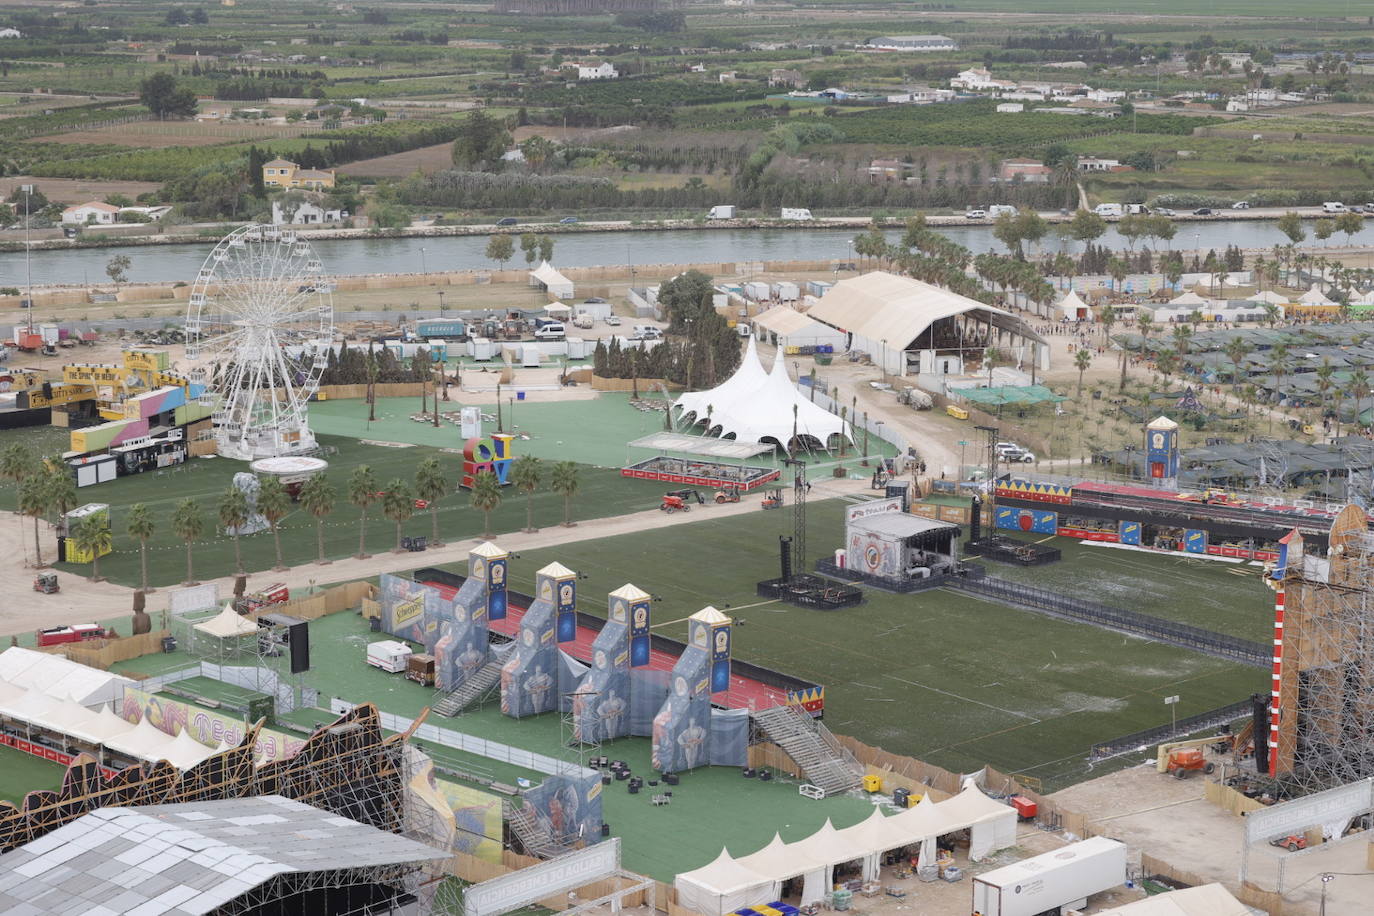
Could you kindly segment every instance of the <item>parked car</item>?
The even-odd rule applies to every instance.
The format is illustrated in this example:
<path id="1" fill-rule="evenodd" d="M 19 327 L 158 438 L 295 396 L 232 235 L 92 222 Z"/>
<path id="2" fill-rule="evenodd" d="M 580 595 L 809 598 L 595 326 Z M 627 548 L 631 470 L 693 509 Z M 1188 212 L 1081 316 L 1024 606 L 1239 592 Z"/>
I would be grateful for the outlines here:
<path id="1" fill-rule="evenodd" d="M 1213 215 L 1213 212 L 1212 208 L 1206 207 L 1200 207 L 1191 212 L 1195 215 L 1202 216 Z"/>
<path id="2" fill-rule="evenodd" d="M 495 224 L 497 226 L 513 226 L 518 224 L 518 219 L 513 217 L 506 217 L 498 220 Z"/>
<path id="3" fill-rule="evenodd" d="M 579 222 L 579 218 L 574 216 L 570 216 L 560 219 L 559 222 L 561 224 L 574 224 Z"/>
<path id="4" fill-rule="evenodd" d="M 977 219 L 983 219 L 987 217 L 987 211 L 982 209 L 969 209 L 964 215 L 966 219 L 974 220 Z"/>
<path id="5" fill-rule="evenodd" d="M 611 314 L 604 319 L 605 324 L 609 326 L 616 327 L 620 326 L 621 322 L 620 317 Z"/>
<path id="6" fill-rule="evenodd" d="M 608 302 L 608 300 L 602 297 L 589 297 L 584 300 L 584 304 L 604 304 Z"/>
<path id="7" fill-rule="evenodd" d="M 998 455 L 1002 460 L 1013 463 L 1034 463 L 1035 455 L 1028 450 L 1014 443 L 1006 442 L 1000 442 L 995 447 Z"/>
<path id="8" fill-rule="evenodd" d="M 1250 208 L 1250 204 L 1246 201 L 1235 201 L 1231 206 L 1231 209 L 1236 210 L 1245 210 Z"/>
<path id="9" fill-rule="evenodd" d="M 1153 212 L 1157 215 L 1172 217 L 1177 215 L 1175 210 L 1168 208 L 1156 207 Z"/>

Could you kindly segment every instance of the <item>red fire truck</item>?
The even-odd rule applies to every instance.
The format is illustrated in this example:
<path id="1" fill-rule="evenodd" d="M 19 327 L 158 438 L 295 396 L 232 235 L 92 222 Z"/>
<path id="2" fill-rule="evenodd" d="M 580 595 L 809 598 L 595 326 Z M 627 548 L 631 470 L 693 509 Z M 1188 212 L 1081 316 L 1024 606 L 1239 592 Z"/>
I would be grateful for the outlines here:
<path id="1" fill-rule="evenodd" d="M 56 627 L 43 629 L 36 631 L 37 643 L 40 647 L 104 638 L 108 635 L 104 627 L 95 624 L 77 624 L 72 626 Z"/>

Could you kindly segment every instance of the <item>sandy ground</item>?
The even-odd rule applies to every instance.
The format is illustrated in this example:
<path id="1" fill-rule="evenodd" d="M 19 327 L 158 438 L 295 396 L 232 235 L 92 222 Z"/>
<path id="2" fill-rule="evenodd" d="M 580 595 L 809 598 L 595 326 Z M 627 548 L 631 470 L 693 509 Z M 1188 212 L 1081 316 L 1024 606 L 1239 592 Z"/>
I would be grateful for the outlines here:
<path id="1" fill-rule="evenodd" d="M 23 633 L 42 627 L 94 621 L 131 613 L 133 588 L 106 582 L 95 583 L 81 576 L 59 571 L 60 594 L 40 595 L 27 591 L 33 577 L 33 522 L 6 511 L 0 514 L 0 575 L 24 600 L 0 604 L 0 635 Z M 250 576 L 249 590 L 283 581 L 295 592 L 312 587 L 373 577 L 384 572 L 408 571 L 418 566 L 463 561 L 479 539 L 467 539 L 422 554 L 383 552 L 362 560 L 351 559 L 295 567 L 283 573 L 264 571 Z M 679 525 L 690 525 L 696 516 L 650 510 L 616 517 L 578 522 L 572 528 L 550 527 L 529 534 L 516 532 L 494 538 L 504 549 L 519 551 Z M 868 481 L 825 479 L 814 481 L 811 499 L 833 498 L 852 493 L 868 493 Z M 757 503 L 748 501 L 737 504 L 714 505 L 700 517 L 715 518 L 758 511 Z M 148 611 L 161 611 L 165 606 L 167 589 L 161 589 L 149 598 Z M 232 576 L 217 580 L 222 595 L 232 594 Z M 45 558 L 51 559 L 52 534 L 44 530 Z"/>
<path id="2" fill-rule="evenodd" d="M 1127 769 L 1065 789 L 1051 796 L 1069 809 L 1082 811 L 1109 826 L 1109 835 L 1128 844 L 1134 852 L 1144 849 L 1155 857 L 1205 878 L 1238 889 L 1245 821 L 1204 800 L 1204 779 L 1196 778 L 1178 780 L 1156 772 L 1152 765 Z M 1370 870 L 1366 863 L 1367 841 L 1353 837 L 1336 844 L 1293 854 L 1261 843 L 1250 851 L 1249 881 L 1265 890 L 1277 890 L 1281 862 L 1286 902 L 1297 905 L 1296 913 L 1315 913 L 1321 897 L 1319 874 L 1327 871 L 1339 876 L 1327 886 L 1327 912 L 1341 916 L 1370 912 Z"/>
<path id="3" fill-rule="evenodd" d="M 0 197 L 8 197 L 18 186 L 32 183 L 51 200 L 69 204 L 81 203 L 92 200 L 102 200 L 113 194 L 124 194 L 132 199 L 143 193 L 160 190 L 162 184 L 154 182 L 43 178 L 35 178 L 28 176 L 8 176 L 0 179 Z"/>

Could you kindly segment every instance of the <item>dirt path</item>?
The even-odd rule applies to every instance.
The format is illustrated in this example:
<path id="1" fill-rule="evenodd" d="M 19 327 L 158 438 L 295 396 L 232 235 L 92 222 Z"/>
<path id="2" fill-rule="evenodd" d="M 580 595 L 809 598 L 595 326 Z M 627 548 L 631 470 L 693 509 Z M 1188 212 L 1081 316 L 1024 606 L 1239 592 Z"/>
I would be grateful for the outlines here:
<path id="1" fill-rule="evenodd" d="M 131 613 L 133 588 L 108 582 L 94 583 L 82 576 L 59 571 L 60 594 L 41 595 L 28 591 L 33 577 L 33 522 L 7 512 L 0 514 L 0 576 L 10 584 L 11 600 L 0 605 L 0 635 L 25 633 L 43 627 L 104 620 Z M 503 548 L 514 551 L 551 547 L 571 542 L 603 538 L 759 511 L 756 498 L 747 498 L 739 504 L 697 506 L 687 515 L 652 510 L 608 518 L 577 522 L 573 528 L 550 527 L 531 533 L 513 532 L 492 538 Z M 249 575 L 250 590 L 275 582 L 285 582 L 294 593 L 312 587 L 372 577 L 384 572 L 408 571 L 420 566 L 464 561 L 470 549 L 482 539 L 464 539 L 420 554 L 384 552 L 365 559 L 341 559 L 325 565 L 311 564 L 294 567 L 281 574 L 266 570 Z M 810 500 L 869 493 L 867 480 L 825 478 L 814 481 Z M 155 591 L 148 599 L 148 611 L 161 611 L 166 605 L 168 588 Z M 233 577 L 218 578 L 221 596 L 232 594 Z M 45 559 L 51 560 L 52 533 L 43 531 Z"/>

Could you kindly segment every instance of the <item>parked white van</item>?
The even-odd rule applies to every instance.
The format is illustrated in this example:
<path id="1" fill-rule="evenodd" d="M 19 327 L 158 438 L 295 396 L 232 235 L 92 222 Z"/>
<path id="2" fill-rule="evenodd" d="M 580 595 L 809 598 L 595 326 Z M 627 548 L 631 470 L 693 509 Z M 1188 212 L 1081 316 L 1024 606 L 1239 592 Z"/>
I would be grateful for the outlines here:
<path id="1" fill-rule="evenodd" d="M 1118 203 L 1102 203 L 1095 207 L 1094 212 L 1098 215 L 1104 217 L 1122 217 L 1124 214 L 1124 209 L 1122 205 Z"/>
<path id="2" fill-rule="evenodd" d="M 551 322 L 539 327 L 534 333 L 535 340 L 552 341 L 564 340 L 566 336 L 566 331 L 563 323 Z"/>
<path id="3" fill-rule="evenodd" d="M 1346 212 L 1346 206 L 1341 202 L 1324 202 L 1322 205 L 1323 212 L 1328 213 L 1341 213 Z"/>

